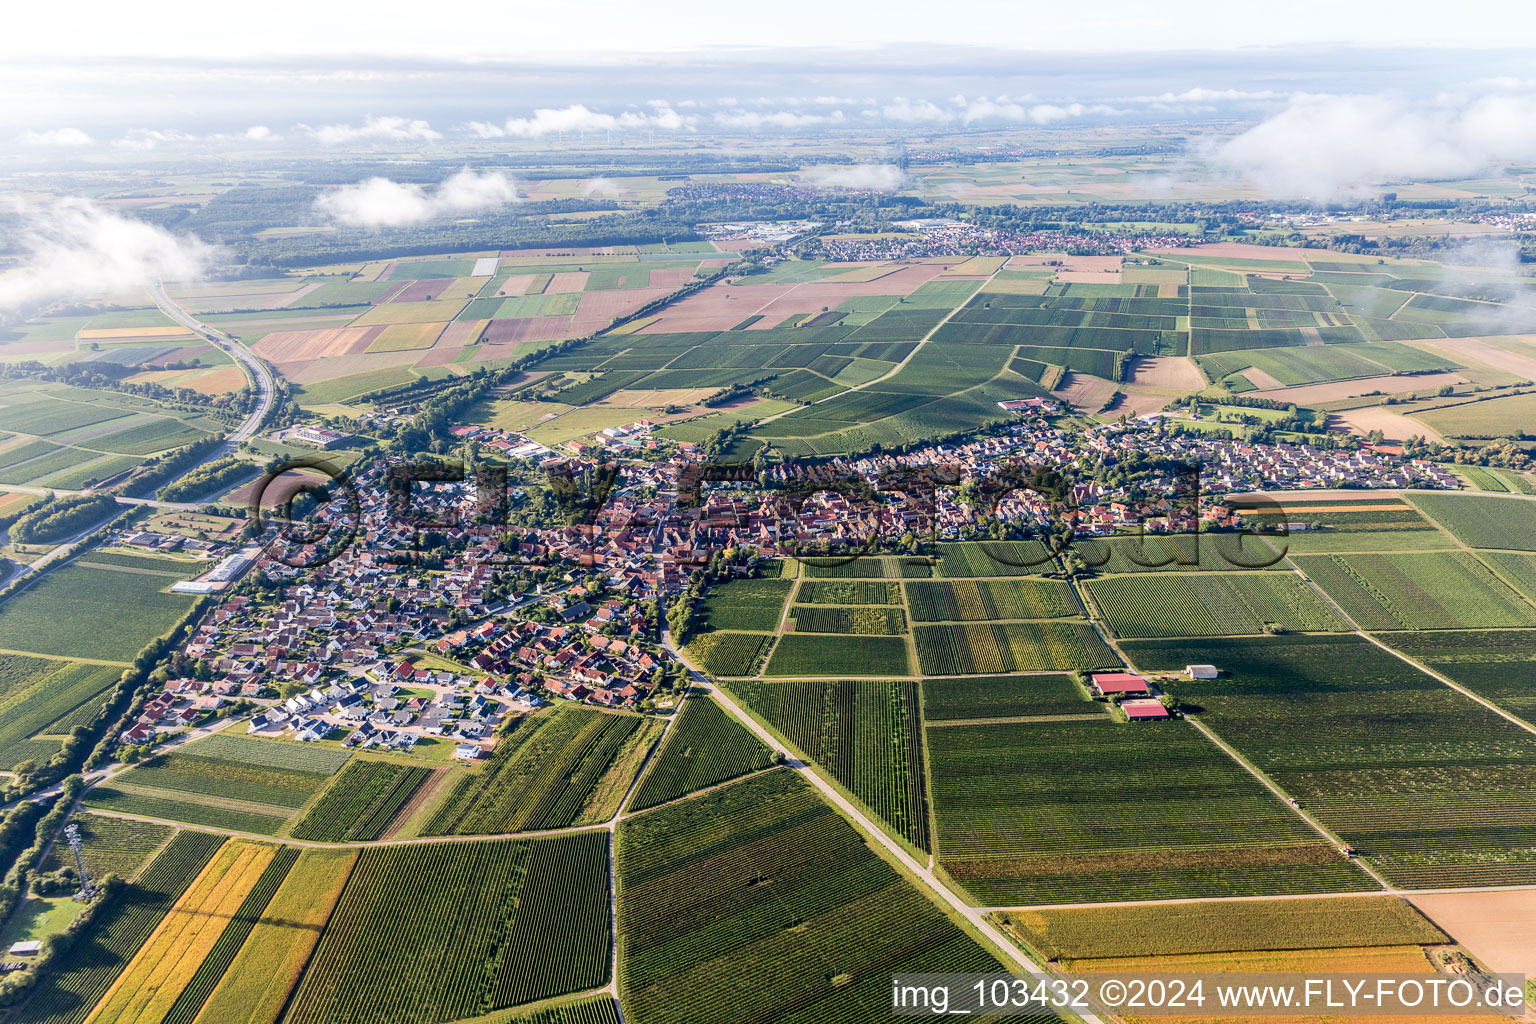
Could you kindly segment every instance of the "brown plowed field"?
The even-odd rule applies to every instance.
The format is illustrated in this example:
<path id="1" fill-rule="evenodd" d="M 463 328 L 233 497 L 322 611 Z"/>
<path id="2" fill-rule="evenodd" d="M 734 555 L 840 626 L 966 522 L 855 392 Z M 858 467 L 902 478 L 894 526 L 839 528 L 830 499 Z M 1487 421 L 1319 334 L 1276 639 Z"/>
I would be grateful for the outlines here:
<path id="1" fill-rule="evenodd" d="M 321 358 L 350 355 L 364 352 L 383 330 L 383 326 L 371 327 L 348 327 L 311 331 L 273 332 L 262 338 L 253 348 L 259 354 L 275 363 L 306 361 Z"/>

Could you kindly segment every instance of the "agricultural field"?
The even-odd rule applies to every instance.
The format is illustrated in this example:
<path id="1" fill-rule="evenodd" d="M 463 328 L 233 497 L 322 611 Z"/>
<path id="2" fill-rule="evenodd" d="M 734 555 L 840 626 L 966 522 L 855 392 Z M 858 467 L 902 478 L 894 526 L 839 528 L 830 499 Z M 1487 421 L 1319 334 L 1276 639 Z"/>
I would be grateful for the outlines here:
<path id="1" fill-rule="evenodd" d="M 631 776 L 638 766 L 622 755 L 631 739 L 651 735 L 639 715 L 602 713 L 583 707 L 562 705 L 520 718 L 498 744 L 494 752 L 474 770 L 463 774 L 424 828 L 425 835 L 484 835 L 561 828 L 592 818 L 594 798 L 604 789 L 610 770 L 627 771 Z"/>
<path id="2" fill-rule="evenodd" d="M 600 830 L 531 841 L 506 840 L 369 848 L 362 851 L 288 1006 L 284 1021 L 290 1024 L 423 1024 L 467 1018 L 499 1009 L 602 986 L 609 970 L 608 834 Z"/>
<path id="3" fill-rule="evenodd" d="M 85 566 L 78 562 L 53 569 L 23 592 L 0 605 L 0 650 L 127 663 L 151 640 L 169 630 L 193 606 L 194 598 L 167 592 L 174 579 L 114 568 Z"/>
<path id="4" fill-rule="evenodd" d="M 752 675 L 764 652 L 774 639 L 772 634 L 721 631 L 699 635 L 691 639 L 683 649 L 686 655 L 711 676 L 739 676 Z"/>
<path id="5" fill-rule="evenodd" d="M 629 803 L 630 810 L 646 809 L 767 767 L 771 764 L 771 753 L 764 744 L 722 710 L 718 704 L 701 694 L 691 694 L 678 712 L 681 717 L 668 732 Z"/>
<path id="6" fill-rule="evenodd" d="M 1239 765 L 1183 721 L 1123 725 L 1106 718 L 1098 720 L 952 725 L 927 729 L 936 857 L 946 874 L 979 905 L 1005 906 L 1222 895 L 1264 895 L 1370 889 L 1376 885 Z"/>
<path id="7" fill-rule="evenodd" d="M 1038 540 L 1006 541 L 947 543 L 937 545 L 938 559 L 937 568 L 933 575 L 950 579 L 963 578 L 1032 575 L 1051 570 L 1055 567 L 1051 550 Z"/>
<path id="8" fill-rule="evenodd" d="M 1320 587 L 1360 627 L 1369 630 L 1438 629 L 1536 626 L 1536 608 L 1474 555 L 1465 551 L 1380 554 L 1295 555 L 1291 561 Z"/>
<path id="9" fill-rule="evenodd" d="M 354 759 L 348 764 L 320 798 L 292 828 L 291 835 L 297 839 L 337 842 L 369 841 L 380 838 L 403 807 L 432 771 L 428 768 L 406 766 L 382 761 Z"/>
<path id="10" fill-rule="evenodd" d="M 104 910 L 100 919 L 55 963 L 52 982 L 38 991 L 13 1019 L 28 1024 L 81 1024 L 136 955 L 222 846 L 225 838 L 205 832 L 179 832 L 146 869 L 135 884 Z"/>
<path id="11" fill-rule="evenodd" d="M 1536 804 L 1530 781 L 1536 777 L 1536 736 L 1357 636 L 1292 635 L 1283 637 L 1212 639 L 1197 641 L 1127 641 L 1122 647 L 1139 669 L 1178 672 L 1187 664 L 1211 663 L 1227 674 L 1220 680 L 1175 682 L 1169 688 L 1184 702 L 1200 707 L 1199 721 L 1217 733 L 1397 886 L 1417 888 L 1531 883 L 1536 873 L 1529 851 L 1536 842 Z"/>
<path id="12" fill-rule="evenodd" d="M 358 857 L 357 850 L 302 850 L 262 912 L 258 914 L 194 1020 L 202 1024 L 276 1024 L 315 947 Z"/>
<path id="13" fill-rule="evenodd" d="M 891 973 L 937 970 L 980 972 L 1001 970 L 1003 966 L 866 846 L 857 833 L 792 772 L 778 769 L 621 821 L 617 838 L 619 993 L 624 1019 L 639 1024 L 716 1024 L 725 1005 L 735 1019 L 796 1022 L 866 1020 L 871 1006 L 888 1007 Z M 706 887 L 695 883 L 703 873 L 715 880 Z"/>
<path id="14" fill-rule="evenodd" d="M 1062 671 L 1118 665 L 1118 659 L 1092 626 L 1084 622 L 1028 622 L 994 623 L 981 622 L 913 627 L 913 634 L 921 675 L 932 676 Z"/>
<path id="15" fill-rule="evenodd" d="M 1144 537 L 1078 538 L 1070 547 L 1086 564 L 1104 574 L 1114 575 L 1151 572 L 1219 572 L 1285 568 L 1282 559 L 1270 546 L 1274 538 L 1260 539 L 1233 533 L 1149 535 Z"/>
<path id="16" fill-rule="evenodd" d="M 1501 550 L 1536 551 L 1536 519 L 1529 504 L 1519 499 L 1424 493 L 1416 493 L 1409 496 L 1410 502 L 1469 547 Z"/>
<path id="17" fill-rule="evenodd" d="M 713 586 L 700 607 L 700 627 L 706 629 L 769 632 L 777 630 L 785 601 L 794 585 L 794 581 L 779 579 L 744 579 L 731 581 Z"/>
<path id="18" fill-rule="evenodd" d="M 876 580 L 807 580 L 800 583 L 795 596 L 795 604 L 822 605 L 893 605 L 901 603 L 902 597 L 901 590 L 898 584 Z"/>
<path id="19" fill-rule="evenodd" d="M 90 870 L 98 876 L 112 874 L 130 881 L 150 857 L 162 848 L 171 837 L 174 830 L 168 826 L 150 822 L 105 817 L 86 813 L 79 813 L 70 818 L 81 834 L 83 852 Z M 42 871 L 56 871 L 66 866 L 73 866 L 73 859 L 64 844 L 56 844 L 42 863 Z"/>
<path id="20" fill-rule="evenodd" d="M 1293 631 L 1345 631 L 1348 626 L 1302 578 L 1288 573 L 1206 573 L 1198 574 L 1146 574 L 1091 579 L 1086 587 L 1118 637 L 1208 636 L 1262 633 L 1267 625 Z"/>
<path id="21" fill-rule="evenodd" d="M 218 734 L 155 757 L 93 789 L 86 796 L 87 807 L 276 836 L 349 758 L 347 752 Z"/>
<path id="22" fill-rule="evenodd" d="M 984 677 L 925 679 L 922 684 L 924 724 L 930 726 L 951 722 L 968 724 L 980 720 L 1003 719 L 1045 719 L 1066 716 L 1099 719 L 1106 715 L 1105 705 L 1092 701 L 1081 687 L 1066 673 Z"/>
<path id="23" fill-rule="evenodd" d="M 857 606 L 793 605 L 788 614 L 796 633 L 822 633 L 861 636 L 884 636 L 903 635 L 906 631 L 906 618 L 902 608 L 887 606 Z"/>
<path id="24" fill-rule="evenodd" d="M 804 633 L 789 633 L 780 638 L 764 670 L 763 675 L 784 677 L 801 676 L 856 675 L 879 677 L 910 674 L 910 669 L 905 636 L 851 636 Z"/>
<path id="25" fill-rule="evenodd" d="M 911 581 L 904 585 L 908 606 L 914 621 L 926 622 L 1056 618 L 1081 615 L 1082 609 L 1068 585 L 1058 580 L 1000 580 Z"/>
<path id="26" fill-rule="evenodd" d="M 895 833 L 919 849 L 929 850 L 929 826 L 923 762 L 920 709 L 917 684 L 903 681 L 829 680 L 824 681 L 734 682 L 727 688 L 762 722 L 810 761 L 818 765 Z"/>
<path id="27" fill-rule="evenodd" d="M 1536 726 L 1536 692 L 1529 684 L 1530 665 L 1536 660 L 1536 630 L 1475 630 L 1471 631 L 1389 632 L 1375 634 L 1378 639 L 1510 713 Z"/>
<path id="28" fill-rule="evenodd" d="M 1291 529 L 1283 536 L 1268 536 L 1267 541 L 1276 551 L 1292 554 L 1386 551 L 1450 550 L 1455 548 L 1455 540 L 1400 497 L 1352 499 L 1327 502 L 1285 498 L 1276 505 L 1240 506 L 1241 513 L 1250 527 L 1262 531 L 1274 529 L 1279 524 L 1302 524 L 1305 529 Z M 1280 561 L 1278 568 L 1287 567 Z"/>
<path id="29" fill-rule="evenodd" d="M 1029 947 L 1054 960 L 1073 961 L 1093 958 L 1180 955 L 1184 954 L 1440 944 L 1447 940 L 1443 932 L 1401 899 L 1387 895 L 1332 898 L 1206 902 L 1122 907 L 1006 911 L 997 914 L 1000 923 Z"/>
<path id="30" fill-rule="evenodd" d="M 56 751 L 74 727 L 93 722 L 109 689 L 116 685 L 124 668 L 113 664 L 97 665 L 5 654 L 0 657 L 0 753 L 0 761 L 7 770 L 26 759 L 42 761 Z"/>

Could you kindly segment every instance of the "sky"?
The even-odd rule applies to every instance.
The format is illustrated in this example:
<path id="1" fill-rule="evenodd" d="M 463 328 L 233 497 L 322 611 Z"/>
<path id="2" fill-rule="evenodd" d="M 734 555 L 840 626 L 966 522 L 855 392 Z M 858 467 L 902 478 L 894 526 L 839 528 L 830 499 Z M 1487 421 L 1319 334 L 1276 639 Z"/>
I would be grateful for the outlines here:
<path id="1" fill-rule="evenodd" d="M 0 58 L 24 60 L 101 55 L 220 60 L 325 55 L 361 55 L 444 59 L 546 59 L 593 53 L 662 54 L 699 48 L 832 46 L 865 47 L 904 43 L 951 45 L 982 44 L 1022 51 L 1121 51 L 1222 50 L 1250 46 L 1338 43 L 1376 47 L 1536 46 L 1536 15 L 1517 0 L 1462 0 L 1451 8 L 1434 0 L 1295 0 L 1279 5 L 1211 0 L 1177 0 L 1156 4 L 1118 0 L 1071 4 L 1033 0 L 972 0 L 952 8 L 925 0 L 776 0 L 761 4 L 704 4 L 694 0 L 588 0 L 580 5 L 530 3 L 525 0 L 459 0 L 443 10 L 425 7 L 417 0 L 329 0 L 264 0 L 260 5 L 210 4 L 203 0 L 155 0 L 148 4 L 85 0 L 60 8 L 45 4 L 11 4 L 0 40 Z"/>

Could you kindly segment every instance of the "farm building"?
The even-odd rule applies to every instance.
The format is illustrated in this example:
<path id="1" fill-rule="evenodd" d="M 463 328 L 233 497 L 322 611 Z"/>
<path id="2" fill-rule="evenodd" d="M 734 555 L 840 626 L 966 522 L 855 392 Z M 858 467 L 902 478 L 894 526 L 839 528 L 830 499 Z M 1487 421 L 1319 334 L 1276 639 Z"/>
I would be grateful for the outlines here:
<path id="1" fill-rule="evenodd" d="M 1217 679 L 1221 672 L 1213 665 L 1187 665 L 1185 672 L 1186 677 L 1191 680 L 1206 680 Z"/>
<path id="2" fill-rule="evenodd" d="M 1142 677 L 1133 673 L 1098 673 L 1091 676 L 1094 695 L 1106 697 L 1142 695 L 1148 696 L 1152 693 L 1149 683 Z"/>
<path id="3" fill-rule="evenodd" d="M 1134 722 L 1167 719 L 1171 717 L 1169 711 L 1158 701 L 1153 699 L 1124 700 L 1119 706 L 1127 715 L 1129 721 Z"/>

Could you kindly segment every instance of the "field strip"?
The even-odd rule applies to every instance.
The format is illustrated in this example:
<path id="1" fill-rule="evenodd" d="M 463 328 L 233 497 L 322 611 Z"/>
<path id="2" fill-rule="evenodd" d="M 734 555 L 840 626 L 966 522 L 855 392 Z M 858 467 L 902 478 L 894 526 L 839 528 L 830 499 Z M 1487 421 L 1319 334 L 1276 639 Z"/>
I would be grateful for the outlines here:
<path id="1" fill-rule="evenodd" d="M 103 570 L 142 575 L 158 576 L 176 579 L 182 579 L 184 574 L 121 565 L 93 562 L 82 559 L 77 560 L 75 564 Z"/>
<path id="2" fill-rule="evenodd" d="M 129 663 L 117 661 L 63 656 L 11 649 L 0 649 L 0 655 L 16 655 L 53 661 L 127 668 L 131 667 Z"/>
<path id="3" fill-rule="evenodd" d="M 898 843 L 872 822 L 852 803 L 821 777 L 811 765 L 796 758 L 777 739 L 716 686 L 707 691 L 730 715 L 786 760 L 786 764 L 816 788 L 823 798 L 856 824 L 866 837 L 875 841 L 911 876 L 921 880 L 931 891 L 930 896 L 936 896 L 993 944 L 1001 956 L 1018 967 L 1033 973 L 1050 973 L 1045 966 L 1034 962 L 992 925 L 983 912 L 970 906 L 937 879 L 929 868 L 913 859 Z M 1100 1018 L 1090 1013 L 1079 1013 L 1079 1017 L 1086 1024 L 1105 1024 Z"/>
<path id="4" fill-rule="evenodd" d="M 1374 890 L 1278 894 L 1246 896 L 1220 896 L 1173 898 L 1082 903 L 1005 906 L 977 908 L 989 913 L 1094 909 L 1127 908 L 1154 905 L 1233 903 L 1260 901 L 1336 899 L 1364 897 L 1379 898 L 1385 894 Z M 1510 885 L 1500 886 L 1396 890 L 1391 894 L 1401 897 L 1430 894 L 1454 894 L 1485 892 L 1525 892 L 1536 890 L 1536 885 Z"/>
<path id="5" fill-rule="evenodd" d="M 1103 721 L 1106 717 L 1106 713 L 1096 713 L 1025 716 L 928 721 L 924 723 L 924 728 L 944 728 L 962 726 L 981 726 L 1062 722 Z M 953 677 L 942 677 L 946 680 Z"/>

